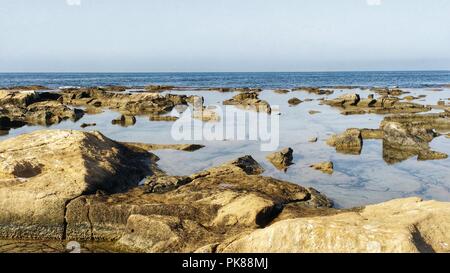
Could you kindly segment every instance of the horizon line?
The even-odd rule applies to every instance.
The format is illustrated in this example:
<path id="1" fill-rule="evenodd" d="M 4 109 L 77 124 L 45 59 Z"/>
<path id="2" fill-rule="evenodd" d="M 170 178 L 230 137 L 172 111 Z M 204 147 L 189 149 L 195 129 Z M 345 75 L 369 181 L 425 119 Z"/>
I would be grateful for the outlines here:
<path id="1" fill-rule="evenodd" d="M 404 70 L 314 70 L 306 71 L 308 70 L 298 71 L 26 71 L 28 72 L 20 71 L 0 71 L 0 74 L 58 74 L 93 74 L 97 73 L 110 74 L 144 74 L 153 73 L 157 74 L 170 73 L 186 73 L 199 73 L 203 74 L 210 73 L 338 73 L 361 72 L 450 72 L 450 69 L 408 69 Z"/>

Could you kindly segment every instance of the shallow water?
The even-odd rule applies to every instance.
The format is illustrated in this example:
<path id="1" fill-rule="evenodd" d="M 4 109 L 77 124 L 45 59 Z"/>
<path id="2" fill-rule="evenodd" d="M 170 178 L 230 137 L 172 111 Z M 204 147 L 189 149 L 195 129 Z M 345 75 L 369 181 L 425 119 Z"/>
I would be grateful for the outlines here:
<path id="1" fill-rule="evenodd" d="M 417 161 L 415 157 L 393 165 L 387 164 L 382 157 L 382 140 L 365 140 L 361 155 L 348 155 L 336 153 L 335 149 L 326 145 L 325 141 L 332 133 L 339 133 L 350 127 L 363 128 L 377 128 L 384 115 L 356 115 L 346 116 L 340 115 L 338 110 L 325 105 L 320 105 L 317 99 L 324 97 L 299 91 L 286 94 L 277 94 L 270 90 L 264 90 L 260 95 L 261 99 L 267 100 L 272 106 L 280 105 L 280 143 L 279 148 L 290 147 L 294 150 L 294 163 L 285 173 L 274 168 L 265 158 L 268 153 L 260 150 L 260 142 L 247 140 L 243 141 L 228 140 L 208 141 L 183 141 L 183 143 L 199 143 L 207 146 L 195 152 L 161 150 L 153 152 L 162 159 L 157 164 L 170 175 L 187 175 L 247 154 L 252 155 L 266 170 L 264 174 L 303 185 L 314 187 L 332 199 L 337 207 L 350 207 L 376 203 L 400 197 L 417 196 L 427 199 L 450 201 L 450 159 L 430 161 Z M 65 121 L 57 125 L 51 126 L 51 129 L 97 130 L 114 140 L 164 144 L 177 143 L 170 135 L 173 122 L 151 121 L 145 116 L 137 117 L 137 122 L 134 126 L 126 127 L 111 124 L 111 120 L 119 116 L 118 112 L 106 111 L 96 115 L 86 115 L 77 122 Z M 413 102 L 435 105 L 438 100 L 450 98 L 450 88 L 435 92 L 428 89 L 405 89 L 412 93 L 407 95 L 428 95 L 423 101 L 417 100 Z M 206 105 L 216 104 L 220 106 L 223 100 L 231 98 L 236 93 L 228 93 L 197 91 L 169 91 L 172 93 L 204 96 Z M 328 160 L 333 161 L 335 170 L 331 176 L 309 168 L 310 164 Z M 450 154 L 450 139 L 441 136 L 432 140 L 431 149 Z M 44 128 L 41 126 L 27 126 L 9 131 L 9 135 L 0 136 L 0 140 Z M 370 91 L 355 89 L 357 90 L 336 90 L 329 98 L 336 97 L 349 92 L 357 92 L 364 98 Z M 315 99 L 290 108 L 286 100 L 295 96 L 303 100 L 308 98 Z M 81 123 L 97 123 L 97 127 L 80 128 Z M 309 137 L 319 137 L 315 144 L 308 142 Z M 308 114 L 309 110 L 317 110 L 321 112 L 314 115 Z"/>

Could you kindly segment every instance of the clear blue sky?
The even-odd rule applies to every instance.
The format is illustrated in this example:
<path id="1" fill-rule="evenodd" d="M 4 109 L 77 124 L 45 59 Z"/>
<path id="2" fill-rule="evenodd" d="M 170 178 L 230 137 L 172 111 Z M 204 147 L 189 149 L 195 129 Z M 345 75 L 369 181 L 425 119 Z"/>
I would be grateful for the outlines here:
<path id="1" fill-rule="evenodd" d="M 162 71 L 318 71 L 341 70 L 407 70 L 450 69 L 450 1 L 445 0 L 214 0 L 5 0 L 0 1 L 0 72 L 65 71 L 151 72 Z"/>

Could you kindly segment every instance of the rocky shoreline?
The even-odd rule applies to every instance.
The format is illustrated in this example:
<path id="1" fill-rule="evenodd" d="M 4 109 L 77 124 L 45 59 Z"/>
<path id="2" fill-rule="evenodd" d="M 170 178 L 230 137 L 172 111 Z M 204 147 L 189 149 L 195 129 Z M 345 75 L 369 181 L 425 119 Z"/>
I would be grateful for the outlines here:
<path id="1" fill-rule="evenodd" d="M 188 176 L 170 176 L 158 167 L 158 157 L 150 151 L 161 149 L 174 149 L 183 152 L 194 152 L 204 146 L 191 144 L 154 144 L 114 141 L 97 131 L 89 132 L 74 130 L 41 130 L 0 141 L 0 239 L 0 250 L 17 251 L 42 247 L 51 251 L 64 251 L 58 242 L 79 241 L 86 245 L 88 251 L 95 251 L 97 245 L 104 251 L 143 252 L 194 252 L 209 253 L 232 252 L 450 252 L 450 203 L 408 198 L 394 200 L 379 204 L 347 209 L 333 208 L 333 202 L 317 190 L 263 175 L 264 168 L 250 156 L 246 155 Z M 0 130 L 5 131 L 27 125 L 52 125 L 67 119 L 77 120 L 87 113 L 112 109 L 124 115 L 116 122 L 124 126 L 132 126 L 134 115 L 148 115 L 156 120 L 171 121 L 165 116 L 173 109 L 199 103 L 202 109 L 207 109 L 201 97 L 160 93 L 177 87 L 149 85 L 143 93 L 127 93 L 125 87 L 69 89 L 58 92 L 34 92 L 45 87 L 35 86 L 0 91 Z M 381 139 L 385 161 L 392 164 L 416 155 L 419 160 L 431 160 L 447 158 L 446 154 L 432 150 L 429 144 L 431 140 L 450 129 L 450 112 L 445 104 L 441 113 L 426 113 L 432 108 L 391 97 L 405 94 L 396 89 L 373 89 L 381 97 L 362 99 L 356 94 L 321 100 L 323 104 L 338 108 L 342 114 L 393 114 L 385 117 L 378 129 L 352 128 L 328 138 L 327 143 L 341 153 L 360 154 L 366 139 Z M 219 89 L 220 92 L 241 91 L 223 104 L 271 114 L 271 107 L 267 101 L 259 99 L 259 89 L 231 90 Z M 267 157 L 279 170 L 286 170 L 291 165 L 293 149 L 286 148 Z M 330 90 L 302 87 L 294 90 L 280 89 L 278 93 L 304 92 L 322 95 L 332 95 Z M 333 162 L 320 162 L 310 167 L 328 174 L 333 173 Z M 13 246 L 23 244 L 22 248 Z"/>

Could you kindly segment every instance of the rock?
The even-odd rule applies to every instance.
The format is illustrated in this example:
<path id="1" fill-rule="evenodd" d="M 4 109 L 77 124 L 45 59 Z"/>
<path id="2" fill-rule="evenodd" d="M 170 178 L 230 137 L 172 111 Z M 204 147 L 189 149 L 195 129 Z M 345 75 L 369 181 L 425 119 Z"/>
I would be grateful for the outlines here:
<path id="1" fill-rule="evenodd" d="M 371 113 L 379 114 L 400 113 L 416 113 L 430 111 L 432 107 L 425 106 L 421 104 L 412 103 L 408 102 L 401 102 L 399 98 L 386 96 L 376 99 L 375 100 L 371 94 L 367 99 L 360 99 L 359 94 L 347 94 L 342 96 L 335 99 L 328 100 L 324 100 L 321 104 L 329 105 L 333 107 L 337 107 L 341 108 L 341 114 L 346 115 L 353 115 Z"/>
<path id="2" fill-rule="evenodd" d="M 192 181 L 192 179 L 188 177 L 184 176 L 150 176 L 143 181 L 143 183 L 146 187 L 145 188 L 146 193 L 162 193 L 170 191 L 175 189 Z"/>
<path id="3" fill-rule="evenodd" d="M 192 97 L 184 95 L 167 94 L 151 93 L 147 92 L 143 93 L 121 93 L 104 91 L 104 90 L 96 88 L 84 88 L 82 89 L 72 89 L 64 90 L 61 92 L 65 104 L 102 108 L 107 108 L 119 111 L 124 114 L 129 115 L 136 115 L 159 114 L 169 113 L 176 105 L 187 105 L 188 102 L 192 100 Z"/>
<path id="4" fill-rule="evenodd" d="M 79 126 L 82 128 L 90 127 L 95 126 L 96 126 L 96 123 L 83 123 Z"/>
<path id="5" fill-rule="evenodd" d="M 450 127 L 450 113 L 440 113 L 436 114 L 412 115 L 396 115 L 385 117 L 380 126 L 383 131 L 383 157 L 385 161 L 391 164 L 396 163 L 417 155 L 419 160 L 428 160 L 443 159 L 448 158 L 446 154 L 430 150 L 429 143 L 433 138 L 438 136 L 435 130 L 448 130 Z"/>
<path id="6" fill-rule="evenodd" d="M 446 102 L 442 100 L 441 100 L 437 102 L 437 105 L 441 106 L 445 106 L 446 104 Z"/>
<path id="7" fill-rule="evenodd" d="M 135 147 L 149 151 L 154 150 L 168 149 L 175 150 L 186 151 L 190 152 L 198 150 L 205 147 L 204 145 L 194 144 L 147 144 L 143 143 L 127 142 L 122 142 L 122 144 L 133 147 Z"/>
<path id="8" fill-rule="evenodd" d="M 119 125 L 126 127 L 128 126 L 132 126 L 136 123 L 136 119 L 134 116 L 126 115 L 121 115 L 119 118 L 112 120 L 112 124 Z"/>
<path id="9" fill-rule="evenodd" d="M 156 85 L 149 85 L 144 88 L 148 91 L 160 91 L 160 92 L 174 89 L 174 87 L 172 86 Z"/>
<path id="10" fill-rule="evenodd" d="M 319 88 L 313 87 L 298 87 L 291 90 L 294 91 L 303 91 L 307 92 L 311 94 L 322 95 L 330 95 L 334 93 L 334 91 L 330 90 L 323 90 Z"/>
<path id="11" fill-rule="evenodd" d="M 150 121 L 174 121 L 178 120 L 178 117 L 174 116 L 162 115 L 150 115 L 149 118 Z"/>
<path id="12" fill-rule="evenodd" d="M 85 108 L 85 113 L 90 115 L 97 114 L 104 112 L 101 107 L 95 107 L 89 106 Z"/>
<path id="13" fill-rule="evenodd" d="M 344 94 L 335 99 L 327 100 L 322 101 L 326 104 L 333 106 L 345 107 L 346 106 L 355 106 L 359 103 L 360 99 L 359 95 L 357 94 Z"/>
<path id="14" fill-rule="evenodd" d="M 290 92 L 289 90 L 283 89 L 278 89 L 273 91 L 276 93 L 279 94 L 286 94 Z"/>
<path id="15" fill-rule="evenodd" d="M 391 89 L 387 88 L 380 88 L 374 87 L 376 88 L 371 88 L 371 91 L 373 91 L 378 94 L 382 96 L 399 96 L 405 94 L 410 92 L 408 92 L 404 91 L 400 89 L 396 88 Z"/>
<path id="16" fill-rule="evenodd" d="M 244 235 L 229 243 L 217 246 L 217 252 L 251 252 L 255 253 L 290 252 L 346 252 L 446 252 L 450 251 L 450 234 L 446 231 L 450 230 L 450 203 L 431 201 L 423 201 L 418 198 L 405 198 L 368 206 L 360 211 L 340 213 L 331 216 L 307 217 L 280 221 L 268 227 L 254 231 L 248 235 Z"/>
<path id="17" fill-rule="evenodd" d="M 409 101 L 418 99 L 418 97 L 410 96 L 406 96 L 402 98 L 405 100 L 408 100 Z"/>
<path id="18" fill-rule="evenodd" d="M 315 110 L 311 110 L 307 112 L 311 115 L 317 114 L 322 112 Z"/>
<path id="19" fill-rule="evenodd" d="M 330 161 L 326 161 L 328 162 L 323 162 L 310 165 L 310 167 L 316 170 L 319 170 L 325 173 L 332 174 L 333 172 L 333 163 Z"/>
<path id="20" fill-rule="evenodd" d="M 217 243 L 245 231 L 268 225 L 280 212 L 286 204 L 297 203 L 305 205 L 300 209 L 304 211 L 315 210 L 322 206 L 330 206 L 322 195 L 312 189 L 307 189 L 297 185 L 258 175 L 264 170 L 249 155 L 192 175 L 188 178 L 184 177 L 164 178 L 155 180 L 167 185 L 174 186 L 172 190 L 156 193 L 149 191 L 147 186 L 138 187 L 123 193 L 108 195 L 96 195 L 82 196 L 70 202 L 67 208 L 67 238 L 71 240 L 79 240 L 86 239 L 119 241 L 119 245 L 127 247 L 128 251 L 159 252 L 189 252 L 194 251 L 204 246 Z M 146 234 L 155 230 L 145 225 L 138 227 L 130 228 L 130 215 L 138 215 L 145 216 L 146 221 L 162 221 L 162 225 L 166 224 L 167 217 L 173 217 L 181 220 L 175 229 L 171 224 L 169 229 L 182 239 L 178 244 L 155 249 L 153 244 L 143 247 L 140 242 L 149 241 L 154 241 L 154 237 Z M 190 182 L 177 184 L 185 179 Z M 164 217 L 154 217 L 155 214 Z"/>
<path id="21" fill-rule="evenodd" d="M 293 164 L 292 162 L 293 158 L 293 150 L 290 148 L 285 148 L 280 151 L 270 154 L 266 157 L 277 169 L 286 171 L 288 167 L 289 166 Z"/>
<path id="22" fill-rule="evenodd" d="M 361 133 L 362 140 L 363 139 L 383 139 L 384 134 L 382 129 L 360 129 Z"/>
<path id="23" fill-rule="evenodd" d="M 435 151 L 427 150 L 422 150 L 418 152 L 418 160 L 436 160 L 447 159 L 448 157 L 448 155 L 444 153 Z"/>
<path id="24" fill-rule="evenodd" d="M 8 90 L 21 91 L 32 91 L 45 90 L 49 90 L 49 88 L 45 86 L 39 85 L 29 85 L 27 86 L 19 86 L 9 87 Z"/>
<path id="25" fill-rule="evenodd" d="M 303 101 L 295 97 L 288 100 L 289 105 L 294 106 L 299 104 L 303 102 Z"/>
<path id="26" fill-rule="evenodd" d="M 311 137 L 307 140 L 310 142 L 317 142 L 318 138 L 316 137 Z"/>
<path id="27" fill-rule="evenodd" d="M 131 150 L 125 146 L 109 139 L 97 132 L 92 133 L 66 130 L 42 130 L 9 139 L 0 142 L 0 196 L 0 237 L 6 238 L 55 239 L 64 239 L 66 235 L 66 205 L 72 200 L 84 194 L 89 194 L 99 190 L 111 193 L 125 190 L 135 186 L 144 177 L 151 174 L 155 169 L 150 159 L 150 153 L 143 150 Z"/>
<path id="28" fill-rule="evenodd" d="M 352 154 L 360 154 L 362 149 L 363 142 L 362 139 L 361 130 L 354 128 L 350 128 L 352 129 L 348 129 L 343 133 L 338 135 L 334 135 L 329 138 L 326 143 L 330 146 L 336 147 L 336 151 L 341 153 Z"/>
<path id="29" fill-rule="evenodd" d="M 192 118 L 207 122 L 216 122 L 220 121 L 220 117 L 218 113 L 211 109 L 209 109 L 206 107 L 202 107 L 201 110 L 196 110 L 194 107 L 194 111 L 192 113 Z"/>
<path id="30" fill-rule="evenodd" d="M 232 98 L 228 100 L 223 101 L 224 106 L 225 105 L 232 105 L 248 110 L 253 110 L 258 112 L 262 112 L 271 113 L 271 108 L 268 102 L 261 100 L 258 98 L 258 94 L 255 92 L 245 92 L 247 93 L 243 93 L 236 95 Z"/>
<path id="31" fill-rule="evenodd" d="M 109 86 L 105 86 L 104 89 L 105 91 L 114 92 L 124 92 L 128 89 L 130 88 L 126 86 L 124 86 L 111 85 Z"/>
<path id="32" fill-rule="evenodd" d="M 37 93 L 33 91 L 16 91 L 0 90 L 0 104 L 1 106 L 9 104 L 17 106 L 25 107 L 34 102 L 37 98 Z"/>

